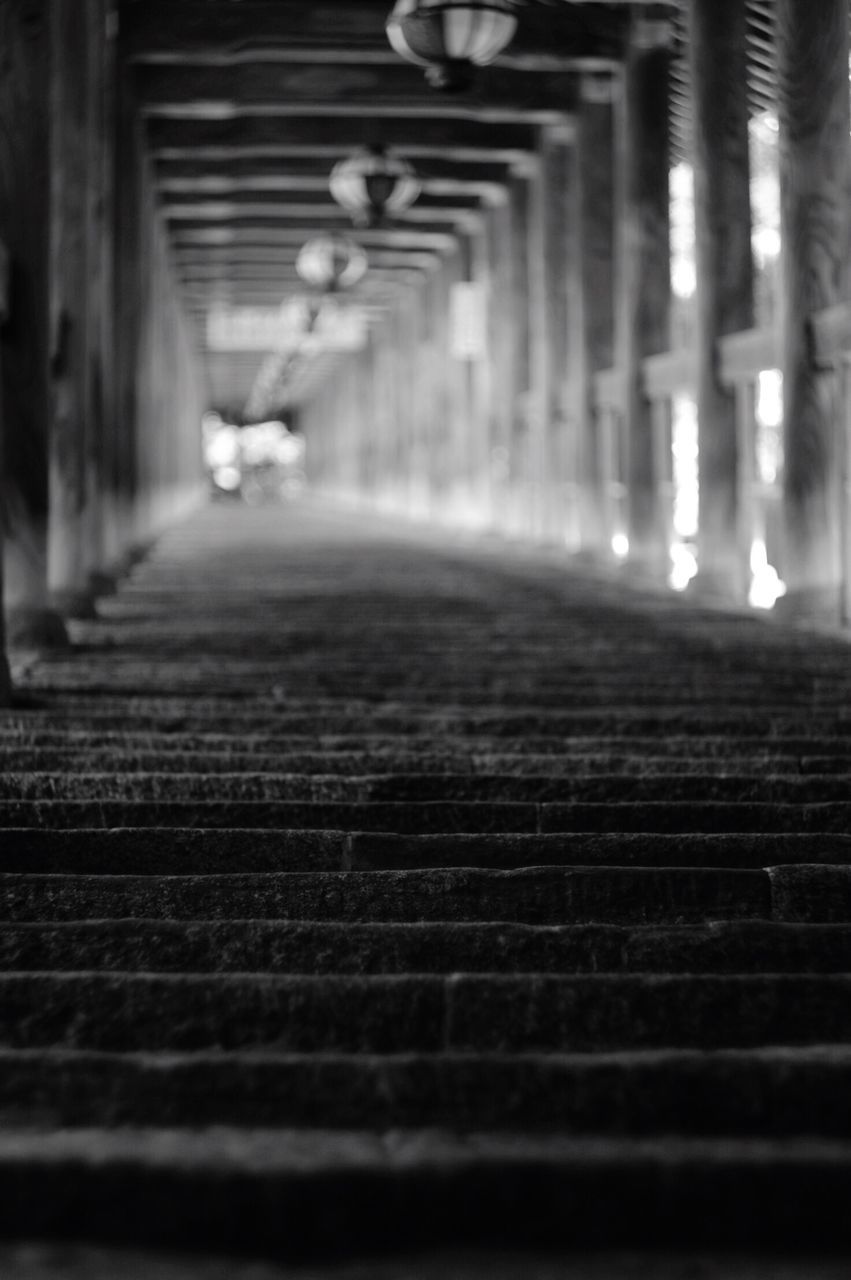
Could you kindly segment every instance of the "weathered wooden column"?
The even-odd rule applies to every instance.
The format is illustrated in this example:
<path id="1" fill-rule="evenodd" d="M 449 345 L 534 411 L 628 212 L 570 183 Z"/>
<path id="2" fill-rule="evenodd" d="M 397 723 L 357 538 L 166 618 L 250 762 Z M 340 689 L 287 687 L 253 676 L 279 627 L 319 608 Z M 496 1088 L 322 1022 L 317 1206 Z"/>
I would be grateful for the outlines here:
<path id="1" fill-rule="evenodd" d="M 508 532 L 526 534 L 531 529 L 529 508 L 533 483 L 533 393 L 531 387 L 531 333 L 530 282 L 528 242 L 530 222 L 530 199 L 529 180 L 522 170 L 513 174 L 509 188 L 512 279 L 511 300 L 514 382 L 513 419 L 508 465 L 509 471 L 507 512 Z"/>
<path id="2" fill-rule="evenodd" d="M 575 132 L 571 123 L 566 121 L 543 130 L 541 150 L 545 216 L 546 341 L 548 350 L 545 378 L 543 461 L 546 477 L 543 535 L 549 540 L 575 548 L 578 544 L 578 526 L 576 449 L 578 428 L 573 397 L 573 360 L 576 335 L 572 327 L 571 301 L 577 291 L 576 221 L 572 193 L 575 182 Z"/>
<path id="3" fill-rule="evenodd" d="M 10 263 L 5 244 L 0 239 L 0 337 L 9 318 L 10 298 Z M 4 610 L 0 604 L 0 706 L 7 706 L 10 700 L 11 692 L 10 670 L 6 652 L 6 631 Z M 2 474 L 4 429 L 2 372 L 2 356 L 0 356 L 0 478 Z M 3 599 L 3 552 L 4 530 L 2 521 L 0 521 L 0 603 Z"/>
<path id="4" fill-rule="evenodd" d="M 502 198 L 489 209 L 486 219 L 491 290 L 488 312 L 488 341 L 491 364 L 491 380 L 492 384 L 489 471 L 489 488 L 492 506 L 491 524 L 501 531 L 508 531 L 507 514 L 515 398 L 515 341 L 513 303 L 512 214 L 508 192 L 503 189 Z"/>
<path id="5" fill-rule="evenodd" d="M 577 233 L 573 243 L 578 259 L 574 272 L 578 284 L 570 296 L 572 328 L 574 335 L 572 364 L 578 435 L 576 464 L 580 495 L 579 549 L 608 551 L 607 541 L 612 536 L 606 525 L 601 444 L 594 400 L 594 375 L 613 367 L 615 348 L 615 128 L 614 103 L 616 83 L 611 79 L 585 77 L 582 81 L 576 119 L 576 162 L 573 195 Z"/>
<path id="6" fill-rule="evenodd" d="M 779 100 L 782 256 L 781 261 L 781 310 L 784 393 L 784 515 L 785 553 L 781 572 L 789 591 L 781 607 L 802 614 L 838 615 L 840 579 L 838 451 L 840 412 L 831 395 L 830 375 L 813 368 L 808 341 L 808 318 L 815 312 L 848 299 L 849 225 L 851 194 L 849 147 L 848 16 L 846 0 L 821 0 L 817 6 L 805 0 L 777 0 L 776 29 Z"/>
<path id="7" fill-rule="evenodd" d="M 734 392 L 720 383 L 717 344 L 722 336 L 751 328 L 754 322 L 746 56 L 746 0 L 691 0 L 689 7 L 689 56 L 694 122 L 694 175 L 697 283 L 696 302 L 696 341 L 699 454 L 699 489 L 698 576 L 695 585 L 741 598 L 747 591 L 747 559 L 743 559 L 737 502 L 737 434 Z"/>
<path id="8" fill-rule="evenodd" d="M 528 413 L 530 456 L 530 506 L 528 532 L 538 540 L 545 539 L 550 525 L 553 496 L 553 486 L 550 468 L 550 448 L 552 365 L 550 339 L 550 301 L 552 282 L 549 272 L 551 264 L 549 251 L 547 190 L 549 174 L 545 146 L 541 139 L 538 154 L 531 160 L 528 170 L 528 214 L 526 226 L 526 248 L 528 260 L 529 343 L 529 384 Z"/>
<path id="9" fill-rule="evenodd" d="M 96 500 L 90 463 L 94 453 L 92 438 L 94 405 L 91 393 L 90 362 L 95 334 L 90 323 L 91 294 L 97 290 L 89 254 L 90 189 L 92 185 L 89 100 L 90 83 L 101 56 L 102 26 L 90 28 L 91 6 L 74 0 L 55 0 L 51 7 L 51 267 L 50 290 L 51 328 L 51 416 L 49 440 L 48 583 L 53 604 L 66 617 L 93 617 L 94 609 L 88 576 L 98 552 L 92 544 L 92 507 Z"/>
<path id="10" fill-rule="evenodd" d="M 465 254 L 468 280 L 474 288 L 475 313 L 473 317 L 474 339 L 468 365 L 467 400 L 469 416 L 468 474 L 469 494 L 473 522 L 481 529 L 490 523 L 490 476 L 489 472 L 490 438 L 491 363 L 489 358 L 488 329 L 486 320 L 491 288 L 489 258 L 483 220 L 476 216 L 470 223 L 466 239 Z"/>
<path id="11" fill-rule="evenodd" d="M 669 73 L 668 24 L 635 17 L 623 70 L 616 169 L 620 180 L 618 219 L 617 364 L 623 378 L 630 554 L 655 570 L 667 573 L 668 548 L 657 491 L 653 425 L 643 383 L 643 359 L 668 350 L 670 335 L 669 134 L 668 113 Z"/>
<path id="12" fill-rule="evenodd" d="M 0 186 L 0 236 L 5 242 L 11 262 L 10 312 L 2 343 L 2 388 L 5 422 L 3 497 L 6 541 L 4 597 L 7 613 L 7 632 L 10 645 L 24 647 L 68 644 L 64 625 L 50 603 L 47 577 L 48 443 L 51 412 L 50 381 L 51 330 L 49 300 L 50 262 L 50 79 L 51 71 L 50 4 L 45 0 L 4 5 L 3 50 L 4 69 L 0 81 L 0 119 L 5 139 Z"/>

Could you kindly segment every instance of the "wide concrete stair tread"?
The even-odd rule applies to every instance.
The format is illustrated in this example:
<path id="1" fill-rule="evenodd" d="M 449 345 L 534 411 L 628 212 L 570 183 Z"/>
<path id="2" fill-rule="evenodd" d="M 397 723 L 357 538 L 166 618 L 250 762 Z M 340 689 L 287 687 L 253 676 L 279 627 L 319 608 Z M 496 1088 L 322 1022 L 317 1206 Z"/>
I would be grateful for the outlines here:
<path id="1" fill-rule="evenodd" d="M 377 526 L 306 502 L 272 509 L 211 508 L 165 539 L 90 620 L 72 622 L 72 651 L 15 658 L 16 706 L 0 714 L 0 1275 L 171 1280 L 351 1279 L 492 1280 L 834 1280 L 851 1272 L 851 672 L 846 641 L 654 594 L 506 546 L 449 545 L 414 531 L 382 539 Z"/>

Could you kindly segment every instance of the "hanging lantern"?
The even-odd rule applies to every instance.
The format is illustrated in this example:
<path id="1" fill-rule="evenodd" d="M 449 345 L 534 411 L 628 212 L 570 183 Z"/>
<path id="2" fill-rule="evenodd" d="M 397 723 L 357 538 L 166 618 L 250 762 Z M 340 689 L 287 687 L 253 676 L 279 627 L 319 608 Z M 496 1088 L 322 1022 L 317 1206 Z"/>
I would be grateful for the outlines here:
<path id="1" fill-rule="evenodd" d="M 398 0 L 386 24 L 388 38 L 394 50 L 409 61 L 426 67 L 426 78 L 433 87 L 449 92 L 463 91 L 472 85 L 475 67 L 491 63 L 512 40 L 517 26 L 516 0 Z"/>
<path id="2" fill-rule="evenodd" d="M 333 293 L 356 285 L 366 272 L 368 264 L 367 255 L 361 247 L 344 235 L 323 234 L 313 238 L 302 247 L 296 261 L 296 271 L 305 282 L 326 293 Z"/>
<path id="3" fill-rule="evenodd" d="M 420 183 L 411 165 L 400 157 L 390 154 L 381 146 L 374 146 L 359 151 L 334 166 L 329 183 L 332 197 L 352 215 L 355 221 L 373 227 L 381 224 L 386 216 L 396 216 L 411 206 L 418 197 L 421 189 Z"/>

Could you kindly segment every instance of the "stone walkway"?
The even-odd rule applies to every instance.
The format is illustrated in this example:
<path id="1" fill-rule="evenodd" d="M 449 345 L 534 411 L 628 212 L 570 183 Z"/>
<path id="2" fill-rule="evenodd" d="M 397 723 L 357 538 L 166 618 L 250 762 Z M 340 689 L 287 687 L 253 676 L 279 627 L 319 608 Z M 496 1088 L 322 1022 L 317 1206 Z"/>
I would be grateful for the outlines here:
<path id="1" fill-rule="evenodd" d="M 531 1263 L 531 1252 L 574 1249 L 851 1250 L 851 665 L 842 642 L 568 573 L 556 558 L 387 530 L 304 503 L 277 508 L 212 507 L 164 539 L 92 623 L 76 624 L 74 652 L 18 665 L 18 706 L 0 714 L 0 1235 L 298 1260 L 318 1266 L 394 1251 L 529 1249 L 523 1276 L 798 1277 L 798 1270 L 735 1261 Z M 26 1250 L 15 1277 L 117 1274 L 113 1262 Z M 450 1264 L 386 1264 L 381 1277 L 515 1275 L 456 1257 Z M 163 1262 L 154 1276 L 217 1276 L 220 1267 Z M 801 1276 L 840 1274 L 807 1259 Z M 246 1262 L 245 1276 L 273 1274 Z"/>

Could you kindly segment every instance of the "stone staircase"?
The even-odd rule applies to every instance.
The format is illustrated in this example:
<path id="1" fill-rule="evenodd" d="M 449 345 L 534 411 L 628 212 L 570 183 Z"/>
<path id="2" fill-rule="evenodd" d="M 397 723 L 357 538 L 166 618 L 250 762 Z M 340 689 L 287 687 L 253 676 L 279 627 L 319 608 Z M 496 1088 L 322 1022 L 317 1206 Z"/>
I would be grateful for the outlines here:
<path id="1" fill-rule="evenodd" d="M 279 1276 L 263 1264 L 150 1262 L 97 1250 L 162 1250 L 275 1259 L 312 1268 L 351 1262 L 358 1276 L 560 1276 L 567 1273 L 538 1255 L 578 1256 L 571 1277 L 841 1276 L 851 1250 L 851 666 L 846 643 L 568 573 L 556 558 L 485 544 L 474 550 L 333 514 L 305 502 L 281 508 L 212 507 L 165 539 L 91 622 L 77 624 L 72 655 L 17 657 L 18 706 L 0 714 L 0 1232 L 2 1276 Z M 775 1261 L 733 1264 L 741 1251 Z M 398 1254 L 406 1265 L 362 1261 Z"/>

